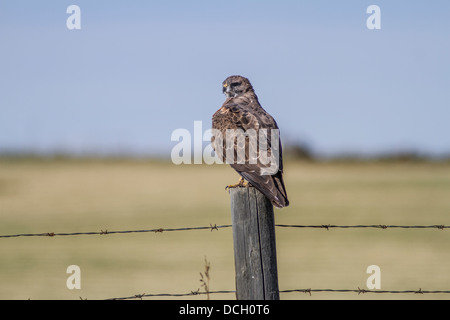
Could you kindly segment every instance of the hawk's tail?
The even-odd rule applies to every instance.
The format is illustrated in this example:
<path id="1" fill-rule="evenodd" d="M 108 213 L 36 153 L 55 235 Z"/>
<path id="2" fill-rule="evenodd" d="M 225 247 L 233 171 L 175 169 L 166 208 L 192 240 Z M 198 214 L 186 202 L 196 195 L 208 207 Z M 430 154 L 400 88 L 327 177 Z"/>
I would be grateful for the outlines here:
<path id="1" fill-rule="evenodd" d="M 276 207 L 280 208 L 287 207 L 289 203 L 281 171 L 279 171 L 274 175 L 252 175 L 246 172 L 239 172 L 250 184 L 256 188 L 268 198 L 272 203 Z"/>
<path id="2" fill-rule="evenodd" d="M 287 195 L 286 189 L 284 183 L 282 173 L 280 170 L 276 175 L 272 176 L 275 188 L 273 193 L 277 196 L 274 198 L 270 199 L 273 205 L 279 208 L 287 207 L 289 205 L 289 201 Z"/>

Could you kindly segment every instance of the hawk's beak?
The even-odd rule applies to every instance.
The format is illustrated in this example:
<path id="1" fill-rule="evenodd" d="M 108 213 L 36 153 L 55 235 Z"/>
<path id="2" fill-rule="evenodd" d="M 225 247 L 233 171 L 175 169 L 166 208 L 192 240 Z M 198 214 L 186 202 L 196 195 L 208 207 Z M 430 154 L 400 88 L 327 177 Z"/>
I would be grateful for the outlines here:
<path id="1" fill-rule="evenodd" d="M 230 88 L 229 88 L 227 83 L 223 84 L 223 93 L 231 91 L 230 90 Z"/>

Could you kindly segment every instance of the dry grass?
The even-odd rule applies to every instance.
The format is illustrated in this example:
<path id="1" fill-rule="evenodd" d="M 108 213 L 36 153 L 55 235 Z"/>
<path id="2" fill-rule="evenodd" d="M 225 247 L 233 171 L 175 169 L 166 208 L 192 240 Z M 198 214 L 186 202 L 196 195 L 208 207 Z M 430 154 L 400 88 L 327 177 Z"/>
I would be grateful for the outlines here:
<path id="1" fill-rule="evenodd" d="M 0 234 L 143 229 L 230 224 L 229 199 L 224 187 L 239 177 L 229 167 L 200 165 L 176 166 L 169 163 L 128 161 L 2 161 L 0 165 Z M 199 289 L 199 274 L 204 268 L 205 255 L 211 266 L 209 290 L 234 290 L 234 267 L 231 228 L 217 231 L 200 230 L 196 231 L 115 235 L 0 239 L 0 299 L 100 299 L 147 293 L 184 293 Z M 286 181 L 291 207 L 276 211 L 276 223 L 285 224 L 449 224 L 450 200 L 450 164 L 404 163 L 320 164 L 288 162 L 286 166 Z M 447 230 L 322 230 L 278 228 L 277 233 L 278 262 L 280 289 L 313 288 L 353 289 L 358 287 L 366 288 L 366 267 L 375 263 L 381 267 L 382 290 L 406 289 L 450 290 L 450 252 L 448 248 L 450 236 Z M 289 293 L 280 295 L 282 299 L 364 299 L 371 298 L 398 299 L 449 298 L 449 295 L 369 295 L 320 293 L 314 294 Z M 66 285 L 66 268 L 73 263 L 81 267 L 81 290 L 67 290 Z M 211 299 L 235 299 L 233 294 L 216 294 Z M 206 299 L 203 295 L 192 298 Z"/>

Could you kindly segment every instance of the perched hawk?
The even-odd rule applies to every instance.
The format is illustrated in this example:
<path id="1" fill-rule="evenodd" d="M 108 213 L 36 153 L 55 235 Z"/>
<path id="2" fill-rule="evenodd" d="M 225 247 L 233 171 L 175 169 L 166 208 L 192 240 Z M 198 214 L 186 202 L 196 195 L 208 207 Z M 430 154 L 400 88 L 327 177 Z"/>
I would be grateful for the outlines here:
<path id="1" fill-rule="evenodd" d="M 287 207 L 289 203 L 282 176 L 283 170 L 281 143 L 279 138 L 277 122 L 262 108 L 251 84 L 248 79 L 241 76 L 231 76 L 223 81 L 223 92 L 227 97 L 223 105 L 212 117 L 212 127 L 213 131 L 212 146 L 218 156 L 231 165 L 241 176 L 239 183 L 228 187 L 244 186 L 244 179 L 261 192 L 278 208 Z M 230 140 L 231 144 L 227 142 L 229 132 L 241 132 L 243 137 Z M 227 157 L 230 153 L 233 157 L 231 163 Z M 221 140 L 216 137 L 221 134 Z M 269 158 L 277 161 L 268 161 Z"/>

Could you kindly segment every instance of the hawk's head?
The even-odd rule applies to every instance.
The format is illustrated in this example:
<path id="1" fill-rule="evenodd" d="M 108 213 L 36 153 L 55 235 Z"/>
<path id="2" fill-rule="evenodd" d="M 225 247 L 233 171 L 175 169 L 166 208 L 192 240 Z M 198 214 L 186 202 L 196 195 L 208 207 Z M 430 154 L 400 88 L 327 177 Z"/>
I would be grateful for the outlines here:
<path id="1" fill-rule="evenodd" d="M 241 76 L 235 75 L 229 77 L 223 81 L 223 88 L 222 86 L 223 93 L 227 95 L 227 97 L 236 97 L 250 91 L 253 91 L 253 88 L 250 82 L 247 78 Z"/>

